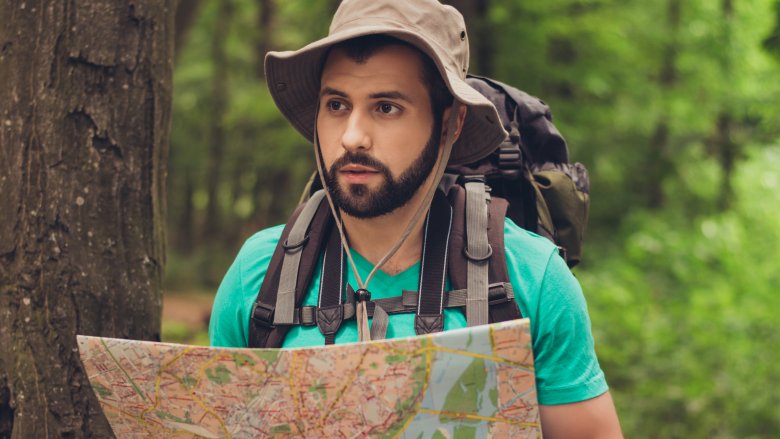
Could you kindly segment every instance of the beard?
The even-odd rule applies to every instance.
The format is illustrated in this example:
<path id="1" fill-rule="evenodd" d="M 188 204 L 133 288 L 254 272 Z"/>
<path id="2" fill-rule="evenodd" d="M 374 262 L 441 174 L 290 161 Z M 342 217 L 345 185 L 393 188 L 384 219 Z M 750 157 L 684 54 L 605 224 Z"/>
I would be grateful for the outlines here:
<path id="1" fill-rule="evenodd" d="M 325 170 L 324 180 L 327 185 L 334 203 L 343 211 L 351 216 L 362 219 L 378 217 L 392 212 L 408 203 L 429 176 L 437 160 L 440 142 L 441 122 L 435 121 L 431 135 L 423 150 L 411 165 L 397 178 L 393 177 L 388 167 L 378 160 L 363 152 L 356 152 L 348 151 L 332 164 L 331 168 Z M 338 172 L 343 166 L 354 164 L 370 167 L 378 171 L 380 175 L 384 177 L 378 188 L 370 189 L 366 184 L 349 184 L 344 189 L 339 183 L 337 178 Z"/>

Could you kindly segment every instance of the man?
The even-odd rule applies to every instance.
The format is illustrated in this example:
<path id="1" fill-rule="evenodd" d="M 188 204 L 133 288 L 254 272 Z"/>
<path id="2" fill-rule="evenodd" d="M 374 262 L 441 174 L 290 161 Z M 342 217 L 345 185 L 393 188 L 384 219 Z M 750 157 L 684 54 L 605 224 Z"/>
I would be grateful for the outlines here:
<path id="1" fill-rule="evenodd" d="M 333 20 L 329 36 L 295 52 L 269 53 L 266 59 L 266 76 L 276 104 L 294 126 L 313 142 L 320 175 L 350 263 L 347 282 L 356 290 L 369 290 L 374 299 L 399 295 L 402 290 L 417 290 L 424 237 L 423 220 L 445 166 L 471 162 L 487 155 L 506 137 L 492 104 L 464 82 L 468 64 L 468 43 L 462 17 L 452 8 L 431 0 L 348 0 L 342 3 Z M 603 374 L 594 353 L 589 319 L 581 290 L 552 243 L 522 229 L 507 219 L 504 228 L 507 267 L 519 309 L 531 321 L 541 418 L 545 438 L 621 438 L 619 425 Z M 248 346 L 250 313 L 283 228 L 275 227 L 257 233 L 247 241 L 223 281 L 216 297 L 210 327 L 211 343 L 216 346 Z M 283 347 L 322 345 L 327 340 L 316 326 L 293 326 L 283 340 Z M 332 341 L 341 343 L 367 339 L 367 317 L 344 321 Z M 390 315 L 386 338 L 415 335 L 413 314 Z M 460 309 L 444 309 L 444 330 L 466 327 L 466 318 Z M 319 281 L 317 270 L 304 299 L 306 305 L 317 305 Z"/>

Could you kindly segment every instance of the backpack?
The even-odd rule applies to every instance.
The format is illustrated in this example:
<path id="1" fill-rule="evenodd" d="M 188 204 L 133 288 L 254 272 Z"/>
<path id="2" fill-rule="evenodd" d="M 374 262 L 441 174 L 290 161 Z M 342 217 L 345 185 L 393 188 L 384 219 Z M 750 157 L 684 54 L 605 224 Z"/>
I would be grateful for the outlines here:
<path id="1" fill-rule="evenodd" d="M 504 218 L 508 215 L 517 225 L 546 237 L 555 243 L 570 267 L 579 263 L 589 204 L 589 182 L 586 169 L 579 163 L 569 164 L 566 142 L 552 123 L 549 107 L 542 101 L 517 89 L 491 79 L 470 75 L 466 81 L 493 102 L 509 136 L 491 155 L 477 162 L 447 169 L 425 220 L 425 244 L 423 248 L 419 291 L 404 291 L 401 296 L 367 301 L 367 311 L 372 318 L 371 339 L 384 338 L 388 314 L 415 313 L 415 332 L 419 335 L 443 330 L 443 308 L 465 308 L 468 326 L 522 318 L 509 281 L 503 242 Z M 272 257 L 250 316 L 249 347 L 280 347 L 292 325 L 318 326 L 328 344 L 332 344 L 342 321 L 356 317 L 355 293 L 345 281 L 345 260 L 339 236 L 315 172 L 304 191 L 300 204 L 287 223 Z M 321 255 L 323 259 L 318 306 L 301 306 Z M 448 274 L 452 290 L 445 293 L 444 284 Z"/>
<path id="2" fill-rule="evenodd" d="M 477 162 L 450 169 L 443 184 L 452 184 L 462 175 L 483 174 L 493 196 L 501 197 L 511 201 L 507 216 L 521 227 L 546 237 L 555 243 L 570 268 L 578 264 L 582 256 L 582 244 L 587 223 L 589 204 L 589 178 L 586 168 L 580 163 L 569 163 L 568 148 L 565 140 L 553 124 L 550 109 L 545 102 L 518 89 L 489 78 L 469 75 L 466 82 L 489 99 L 496 107 L 504 128 L 509 134 L 506 140 L 489 156 Z"/>

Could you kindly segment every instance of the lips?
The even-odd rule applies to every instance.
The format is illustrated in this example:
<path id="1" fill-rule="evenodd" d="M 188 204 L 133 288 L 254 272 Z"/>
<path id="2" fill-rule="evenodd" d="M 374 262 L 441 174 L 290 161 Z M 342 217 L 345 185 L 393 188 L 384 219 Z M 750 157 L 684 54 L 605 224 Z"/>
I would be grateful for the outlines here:
<path id="1" fill-rule="evenodd" d="M 376 169 L 366 166 L 354 164 L 352 164 L 341 167 L 338 172 L 347 173 L 375 173 L 379 172 Z"/>
<path id="2" fill-rule="evenodd" d="M 373 168 L 366 166 L 354 164 L 350 164 L 342 167 L 338 170 L 339 174 L 343 176 L 348 183 L 357 184 L 363 184 L 367 182 L 375 176 L 380 174 L 380 172 Z"/>

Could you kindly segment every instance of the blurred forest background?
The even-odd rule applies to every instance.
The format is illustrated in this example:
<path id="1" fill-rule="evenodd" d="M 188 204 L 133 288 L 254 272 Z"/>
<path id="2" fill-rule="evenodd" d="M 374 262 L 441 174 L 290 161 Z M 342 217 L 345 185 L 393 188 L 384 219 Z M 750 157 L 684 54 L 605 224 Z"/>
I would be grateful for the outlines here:
<path id="1" fill-rule="evenodd" d="M 471 71 L 504 81 L 542 98 L 552 107 L 557 125 L 569 142 L 572 158 L 589 166 L 592 184 L 591 216 L 583 263 L 575 269 L 588 299 L 599 356 L 613 391 L 626 438 L 780 438 L 780 349 L 780 105 L 780 0 L 465 0 L 450 2 L 466 16 L 472 49 Z M 256 230 L 283 222 L 296 203 L 313 165 L 311 146 L 287 124 L 270 99 L 261 71 L 265 51 L 294 49 L 326 34 L 337 0 L 189 0 L 179 7 L 168 186 L 168 257 L 163 340 L 205 344 L 208 309 L 219 282 L 243 241 Z"/>

